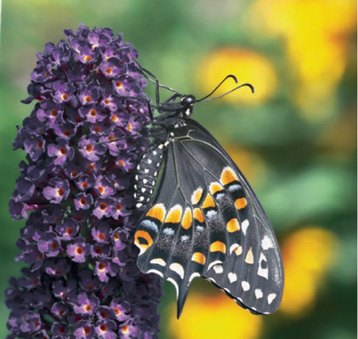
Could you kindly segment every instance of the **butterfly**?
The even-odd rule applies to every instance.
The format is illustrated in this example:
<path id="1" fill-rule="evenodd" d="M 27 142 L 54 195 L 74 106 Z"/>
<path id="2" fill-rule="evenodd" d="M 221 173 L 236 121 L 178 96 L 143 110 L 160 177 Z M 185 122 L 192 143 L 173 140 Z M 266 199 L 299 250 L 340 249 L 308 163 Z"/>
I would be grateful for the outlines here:
<path id="1" fill-rule="evenodd" d="M 203 277 L 221 289 L 241 306 L 255 314 L 270 314 L 278 308 L 282 298 L 284 282 L 283 264 L 279 247 L 272 227 L 258 199 L 243 174 L 217 140 L 201 125 L 191 118 L 194 104 L 208 99 L 226 79 L 232 78 L 237 82 L 236 78 L 232 75 L 227 76 L 210 94 L 198 101 L 193 95 L 183 95 L 168 87 L 160 84 L 153 74 L 143 68 L 143 70 L 157 86 L 156 98 L 158 115 L 150 114 L 152 120 L 149 132 L 152 142 L 137 165 L 134 183 L 136 208 L 144 212 L 135 231 L 135 243 L 139 250 L 137 264 L 142 273 L 154 273 L 171 282 L 175 287 L 177 295 L 177 318 L 181 315 L 191 282 L 197 277 Z M 167 100 L 160 102 L 159 95 L 160 86 L 175 92 Z M 249 84 L 243 84 L 224 94 L 244 86 L 253 87 Z"/>

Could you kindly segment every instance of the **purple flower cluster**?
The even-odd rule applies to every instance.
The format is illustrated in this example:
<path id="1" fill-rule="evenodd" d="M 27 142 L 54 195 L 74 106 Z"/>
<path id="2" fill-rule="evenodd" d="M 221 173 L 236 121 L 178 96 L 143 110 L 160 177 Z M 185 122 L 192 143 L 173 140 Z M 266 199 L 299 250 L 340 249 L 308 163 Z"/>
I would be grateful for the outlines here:
<path id="1" fill-rule="evenodd" d="M 155 338 L 158 328 L 157 308 L 161 294 L 161 282 L 157 275 L 142 275 L 136 265 L 137 250 L 133 243 L 133 232 L 138 219 L 130 187 L 134 166 L 147 147 L 146 126 L 150 120 L 143 90 L 146 84 L 135 60 L 137 53 L 131 44 L 123 42 L 121 35 L 113 36 L 111 29 L 92 29 L 80 24 L 77 31 L 65 30 L 68 41 L 46 44 L 43 53 L 39 53 L 36 67 L 32 73 L 26 103 L 37 101 L 30 116 L 25 119 L 14 142 L 14 149 L 23 148 L 27 154 L 26 161 L 20 163 L 20 174 L 10 204 L 10 213 L 14 219 L 28 218 L 17 242 L 20 253 L 17 259 L 28 264 L 21 277 L 10 279 L 11 288 L 6 291 L 6 304 L 12 310 L 8 321 L 9 338 Z"/>

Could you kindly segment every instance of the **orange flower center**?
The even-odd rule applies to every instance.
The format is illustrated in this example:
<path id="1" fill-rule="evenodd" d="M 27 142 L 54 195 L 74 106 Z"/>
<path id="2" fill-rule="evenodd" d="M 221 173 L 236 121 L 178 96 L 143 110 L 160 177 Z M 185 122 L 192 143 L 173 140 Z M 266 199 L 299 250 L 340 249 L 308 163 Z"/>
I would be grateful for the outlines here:
<path id="1" fill-rule="evenodd" d="M 94 150 L 94 146 L 92 145 L 86 145 L 85 150 L 86 148 L 86 151 L 90 153 L 91 152 Z"/>
<path id="2" fill-rule="evenodd" d="M 83 198 L 82 199 L 81 197 L 80 202 L 82 205 L 86 205 L 87 203 L 87 199 Z"/>
<path id="3" fill-rule="evenodd" d="M 67 152 L 66 148 L 65 147 L 61 147 L 59 150 L 59 152 L 61 155 L 65 155 Z"/>
<path id="4" fill-rule="evenodd" d="M 103 202 L 102 203 L 101 202 L 99 206 L 102 211 L 107 209 L 107 204 Z"/>

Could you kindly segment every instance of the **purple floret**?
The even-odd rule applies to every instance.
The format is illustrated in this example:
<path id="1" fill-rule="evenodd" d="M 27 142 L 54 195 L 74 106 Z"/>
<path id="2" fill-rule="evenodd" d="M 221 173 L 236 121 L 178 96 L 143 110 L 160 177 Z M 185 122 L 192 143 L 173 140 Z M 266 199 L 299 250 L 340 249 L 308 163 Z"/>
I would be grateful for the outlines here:
<path id="1" fill-rule="evenodd" d="M 121 34 L 115 36 L 109 28 L 90 28 L 81 24 L 76 31 L 65 30 L 66 39 L 56 44 L 48 42 L 42 52 L 37 54 L 38 60 L 28 87 L 28 98 L 22 101 L 27 104 L 36 101 L 32 112 L 23 121 L 13 145 L 14 149 L 23 149 L 28 157 L 19 164 L 20 174 L 9 204 L 10 213 L 15 220 L 27 219 L 16 244 L 20 252 L 15 260 L 28 264 L 20 277 L 10 279 L 10 287 L 6 292 L 6 305 L 11 310 L 7 325 L 10 338 L 156 338 L 159 330 L 157 308 L 161 294 L 161 279 L 155 275 L 143 275 L 136 266 L 137 249 L 134 243 L 134 232 L 139 216 L 132 197 L 133 170 L 149 143 L 146 131 L 150 119 L 144 90 L 146 82 L 135 59 L 138 55 L 132 45 L 124 42 Z"/>
<path id="2" fill-rule="evenodd" d="M 87 256 L 89 252 L 90 245 L 86 243 L 85 239 L 83 238 L 75 238 L 73 242 L 74 243 L 68 244 L 67 249 L 66 251 L 70 258 L 75 262 L 85 262 Z"/>

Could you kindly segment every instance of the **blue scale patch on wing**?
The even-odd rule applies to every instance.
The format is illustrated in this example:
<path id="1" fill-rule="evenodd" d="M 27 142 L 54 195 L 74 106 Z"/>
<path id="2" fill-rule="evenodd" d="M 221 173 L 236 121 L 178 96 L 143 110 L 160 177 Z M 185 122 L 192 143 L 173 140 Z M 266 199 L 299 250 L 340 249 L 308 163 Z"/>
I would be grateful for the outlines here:
<path id="1" fill-rule="evenodd" d="M 162 171 L 148 209 L 137 228 L 134 241 L 140 250 L 138 265 L 142 272 L 156 273 L 171 282 L 176 287 L 178 303 L 178 317 L 180 316 L 190 284 L 195 277 L 201 276 L 211 281 L 224 291 L 240 305 L 254 313 L 261 314 L 273 313 L 281 302 L 283 287 L 283 271 L 280 251 L 271 226 L 261 206 L 251 188 L 240 171 L 214 138 L 201 126 L 193 120 L 187 119 L 188 125 L 175 130 L 175 136 L 166 149 Z"/>

